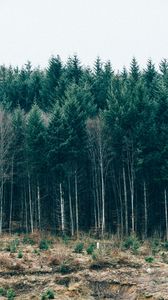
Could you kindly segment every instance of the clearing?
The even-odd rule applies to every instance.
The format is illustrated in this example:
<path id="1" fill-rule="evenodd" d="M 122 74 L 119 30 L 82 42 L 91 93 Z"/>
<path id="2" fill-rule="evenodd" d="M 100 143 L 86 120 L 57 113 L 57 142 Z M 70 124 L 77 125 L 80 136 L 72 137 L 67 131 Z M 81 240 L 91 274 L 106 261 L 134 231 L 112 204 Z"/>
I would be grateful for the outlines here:
<path id="1" fill-rule="evenodd" d="M 97 241 L 86 236 L 79 240 L 73 240 L 57 238 L 49 236 L 45 236 L 41 237 L 38 232 L 32 235 L 15 235 L 11 236 L 7 235 L 2 236 L 0 242 L 0 300 L 10 299 L 23 300 L 29 299 L 40 300 L 50 299 L 69 300 L 92 300 L 97 299 L 138 300 L 151 299 L 164 300 L 168 299 L 168 252 L 165 246 L 158 242 L 147 242 L 137 245 L 137 240 L 129 240 L 121 243 L 115 238 L 108 240 L 99 241 L 100 245 L 99 251 L 95 247 Z"/>

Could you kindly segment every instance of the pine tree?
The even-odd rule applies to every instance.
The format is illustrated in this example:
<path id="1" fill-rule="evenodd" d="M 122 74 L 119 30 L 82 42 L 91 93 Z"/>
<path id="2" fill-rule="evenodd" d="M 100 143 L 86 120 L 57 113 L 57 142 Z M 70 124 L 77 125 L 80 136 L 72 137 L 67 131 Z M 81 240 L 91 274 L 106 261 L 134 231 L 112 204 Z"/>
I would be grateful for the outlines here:
<path id="1" fill-rule="evenodd" d="M 46 165 L 46 130 L 44 122 L 42 118 L 41 112 L 36 104 L 32 108 L 28 116 L 26 135 L 27 144 L 28 166 L 27 164 L 28 174 L 28 179 L 29 199 L 30 217 L 31 231 L 33 232 L 35 222 L 35 226 L 41 229 L 41 177 L 42 173 L 45 169 Z"/>

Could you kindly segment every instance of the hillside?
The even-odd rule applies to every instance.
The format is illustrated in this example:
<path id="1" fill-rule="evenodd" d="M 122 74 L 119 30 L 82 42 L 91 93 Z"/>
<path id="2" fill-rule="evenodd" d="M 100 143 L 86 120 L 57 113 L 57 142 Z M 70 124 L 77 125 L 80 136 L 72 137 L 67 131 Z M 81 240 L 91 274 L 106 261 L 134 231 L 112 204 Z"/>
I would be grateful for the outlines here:
<path id="1" fill-rule="evenodd" d="M 161 244 L 152 242 L 152 247 L 150 242 L 146 242 L 137 246 L 135 241 L 131 242 L 126 241 L 121 243 L 116 239 L 99 241 L 100 245 L 100 250 L 93 249 L 96 242 L 92 239 L 84 237 L 82 242 L 50 237 L 41 238 L 37 233 L 30 236 L 2 236 L 0 243 L 0 291 L 1 295 L 0 299 L 7 299 L 26 300 L 31 299 L 38 300 L 53 299 L 47 297 L 46 291 L 50 294 L 54 293 L 54 299 L 64 300 L 73 299 L 89 300 L 100 299 L 120 299 L 127 300 L 160 299 L 164 300 L 168 299 L 168 254 Z"/>

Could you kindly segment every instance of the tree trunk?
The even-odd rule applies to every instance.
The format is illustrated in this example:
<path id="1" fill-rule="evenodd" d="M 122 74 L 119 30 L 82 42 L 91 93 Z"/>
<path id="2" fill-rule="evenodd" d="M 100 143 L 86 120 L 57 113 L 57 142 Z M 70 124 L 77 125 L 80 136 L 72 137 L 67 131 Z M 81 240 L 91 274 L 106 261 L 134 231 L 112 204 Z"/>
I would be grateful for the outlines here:
<path id="1" fill-rule="evenodd" d="M 11 174 L 12 172 L 11 177 L 11 189 L 10 193 L 11 191 L 10 196 L 11 196 L 10 199 L 10 209 L 9 224 L 9 232 L 11 235 L 12 231 L 12 219 L 13 205 L 13 162 L 14 164 L 13 160 L 14 160 L 12 157 L 12 167 Z"/>
<path id="2" fill-rule="evenodd" d="M 166 240 L 168 240 L 168 215 L 167 211 L 168 207 L 167 202 L 167 189 L 165 189 L 164 192 L 164 197 L 165 211 L 165 218 L 166 232 Z"/>
<path id="3" fill-rule="evenodd" d="M 40 190 L 39 183 L 38 181 L 37 190 L 37 195 L 38 209 L 38 217 L 39 229 L 41 232 L 41 210 L 40 195 Z"/>
<path id="4" fill-rule="evenodd" d="M 71 236 L 74 236 L 74 222 L 73 218 L 72 205 L 71 189 L 70 183 L 70 179 L 68 176 L 68 189 L 69 203 L 70 217 L 71 231 Z"/>
<path id="5" fill-rule="evenodd" d="M 96 196 L 97 212 L 97 218 L 98 230 L 100 231 L 101 226 L 101 222 L 100 207 L 100 199 L 98 185 L 98 176 L 96 166 L 95 164 L 95 192 Z"/>
<path id="6" fill-rule="evenodd" d="M 147 204 L 147 192 L 146 187 L 146 183 L 144 180 L 144 236 L 145 240 L 147 237 L 148 223 L 148 219 Z"/>
<path id="7" fill-rule="evenodd" d="M 128 176 L 130 189 L 131 199 L 131 231 L 133 235 L 135 232 L 135 221 L 134 204 L 134 178 L 133 161 L 133 154 L 128 151 L 127 152 L 127 156 L 128 172 Z"/>
<path id="8" fill-rule="evenodd" d="M 120 227 L 119 225 L 120 229 L 120 238 L 124 237 L 123 236 L 123 226 L 124 228 L 123 223 L 123 209 L 122 196 L 121 183 L 119 178 L 119 185 L 118 189 L 119 195 L 120 209 Z"/>
<path id="9" fill-rule="evenodd" d="M 65 231 L 65 221 L 64 206 L 64 200 L 62 188 L 62 183 L 59 184 L 60 190 L 60 200 L 61 214 L 61 229 L 63 235 Z"/>
<path id="10" fill-rule="evenodd" d="M 4 193 L 3 188 L 4 188 L 3 177 L 1 178 L 1 182 L 0 197 L 0 236 L 2 234 L 2 230 L 3 216 L 3 191 Z"/>
<path id="11" fill-rule="evenodd" d="M 79 235 L 79 219 L 78 204 L 78 188 L 77 173 L 77 169 L 75 172 L 75 201 L 76 215 L 76 232 L 78 238 Z"/>
<path id="12" fill-rule="evenodd" d="M 27 201 L 26 192 L 25 183 L 24 186 L 24 197 L 25 211 L 25 219 L 26 233 L 28 233 L 28 216 L 27 205 Z"/>
<path id="13" fill-rule="evenodd" d="M 132 176 L 131 181 L 131 230 L 133 234 L 135 231 L 135 221 L 134 206 L 134 181 Z"/>
<path id="14" fill-rule="evenodd" d="M 105 193 L 104 178 L 104 173 L 103 160 L 101 146 L 100 144 L 100 168 L 101 184 L 101 191 L 102 207 L 102 226 L 101 230 L 102 236 L 104 235 L 105 227 Z"/>
<path id="15" fill-rule="evenodd" d="M 128 235 L 128 205 L 127 192 L 126 179 L 125 172 L 125 168 L 123 164 L 123 176 L 124 192 L 124 198 L 125 214 L 125 233 L 127 237 Z"/>
<path id="16" fill-rule="evenodd" d="M 28 184 L 29 198 L 29 203 L 30 217 L 30 223 L 31 233 L 33 233 L 34 229 L 33 219 L 32 204 L 31 188 L 30 179 L 30 175 L 28 172 Z"/>

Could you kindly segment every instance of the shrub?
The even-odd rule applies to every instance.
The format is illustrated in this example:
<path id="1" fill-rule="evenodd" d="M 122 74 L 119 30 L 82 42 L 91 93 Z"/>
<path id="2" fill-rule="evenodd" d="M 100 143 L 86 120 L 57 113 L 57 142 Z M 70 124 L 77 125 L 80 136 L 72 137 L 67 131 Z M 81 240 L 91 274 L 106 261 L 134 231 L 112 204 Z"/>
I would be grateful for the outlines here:
<path id="1" fill-rule="evenodd" d="M 19 244 L 19 240 L 17 239 L 14 240 L 13 239 L 7 247 L 6 250 L 12 252 L 10 253 L 15 253 L 17 250 L 17 248 Z"/>
<path id="2" fill-rule="evenodd" d="M 14 290 L 13 289 L 9 289 L 8 291 L 7 289 L 7 299 L 9 300 L 13 300 L 15 297 L 16 296 Z"/>
<path id="3" fill-rule="evenodd" d="M 160 251 L 160 245 L 161 247 L 160 240 L 158 238 L 154 238 L 153 240 L 152 238 L 151 246 L 152 254 L 154 255 Z"/>
<path id="4" fill-rule="evenodd" d="M 96 247 L 95 243 L 91 243 L 93 244 L 90 244 L 86 250 L 88 255 L 92 255 Z"/>
<path id="5" fill-rule="evenodd" d="M 70 239 L 65 233 L 62 237 L 62 239 L 65 245 L 68 245 Z"/>
<path id="6" fill-rule="evenodd" d="M 165 250 L 168 251 L 168 241 L 167 241 L 162 244 L 162 245 Z"/>
<path id="7" fill-rule="evenodd" d="M 80 242 L 81 243 L 76 244 L 74 251 L 76 253 L 82 253 L 84 248 L 84 243 Z"/>
<path id="8" fill-rule="evenodd" d="M 41 250 L 48 250 L 49 248 L 49 243 L 46 239 L 42 239 L 39 244 L 40 251 Z"/>
<path id="9" fill-rule="evenodd" d="M 94 251 L 92 254 L 92 258 L 93 260 L 97 260 L 97 255 Z"/>
<path id="10" fill-rule="evenodd" d="M 40 255 L 40 253 L 39 249 L 34 249 L 33 252 L 35 254 Z"/>
<path id="11" fill-rule="evenodd" d="M 123 247 L 126 249 L 130 249 L 134 252 L 136 253 L 140 246 L 140 243 L 137 237 L 133 235 L 129 236 L 128 239 L 127 237 L 123 243 Z"/>
<path id="12" fill-rule="evenodd" d="M 6 292 L 4 288 L 0 287 L 0 296 L 5 296 L 6 294 Z"/>
<path id="13" fill-rule="evenodd" d="M 24 236 L 23 240 L 22 241 L 23 245 L 24 244 L 34 245 L 35 243 L 35 241 L 31 238 L 27 236 Z"/>
<path id="14" fill-rule="evenodd" d="M 23 259 L 23 253 L 20 249 L 17 256 L 17 258 L 21 259 L 22 257 Z"/>
<path id="15" fill-rule="evenodd" d="M 63 274 L 68 274 L 70 271 L 70 267 L 64 263 L 62 263 L 59 269 L 60 273 Z"/>
<path id="16" fill-rule="evenodd" d="M 41 296 L 41 300 L 47 300 L 48 299 L 46 293 L 43 293 Z"/>
<path id="17" fill-rule="evenodd" d="M 49 289 L 49 291 L 48 289 L 46 293 L 48 297 L 48 299 L 54 299 L 54 297 L 55 295 L 53 290 Z"/>
<path id="18" fill-rule="evenodd" d="M 155 259 L 151 256 L 149 256 L 145 258 L 145 261 L 149 263 L 152 263 L 154 260 Z"/>
<path id="19" fill-rule="evenodd" d="M 50 289 L 47 290 L 47 291 L 42 294 L 41 299 L 42 300 L 54 299 L 55 297 L 54 291 Z"/>

